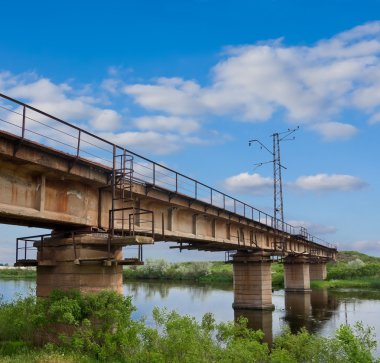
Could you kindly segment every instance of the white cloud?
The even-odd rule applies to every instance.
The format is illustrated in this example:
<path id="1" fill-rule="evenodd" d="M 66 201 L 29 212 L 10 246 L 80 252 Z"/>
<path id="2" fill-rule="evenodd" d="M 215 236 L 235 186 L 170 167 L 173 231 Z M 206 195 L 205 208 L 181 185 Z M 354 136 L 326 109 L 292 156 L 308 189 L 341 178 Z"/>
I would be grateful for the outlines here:
<path id="1" fill-rule="evenodd" d="M 126 86 L 125 85 L 124 92 L 134 96 L 137 103 L 148 109 L 168 112 L 175 115 L 191 115 L 199 113 L 202 104 L 195 98 L 200 90 L 199 85 L 192 81 L 186 81 L 180 78 L 163 78 L 158 79 L 155 85 L 150 85 L 138 84 Z"/>
<path id="2" fill-rule="evenodd" d="M 145 130 L 151 130 L 172 132 L 176 132 L 182 134 L 188 134 L 197 131 L 200 127 L 199 123 L 195 120 L 191 119 L 172 116 L 145 116 L 134 119 L 134 124 L 138 129 Z"/>
<path id="3" fill-rule="evenodd" d="M 102 110 L 99 112 L 90 120 L 91 124 L 95 129 L 100 130 L 113 130 L 119 127 L 119 126 L 121 122 L 121 117 L 116 111 L 108 109 L 104 110 Z"/>
<path id="4" fill-rule="evenodd" d="M 369 120 L 369 124 L 373 124 L 380 123 L 380 112 L 377 112 L 379 113 L 375 113 L 374 116 L 373 114 Z"/>
<path id="5" fill-rule="evenodd" d="M 231 115 L 236 119 L 244 121 L 253 121 L 268 120 L 275 112 L 283 112 L 289 120 L 297 123 L 322 124 L 312 129 L 318 132 L 327 140 L 339 139 L 352 137 L 358 131 L 353 126 L 338 122 L 324 122 L 332 118 L 338 121 L 347 109 L 354 108 L 371 117 L 373 113 L 380 111 L 380 22 L 372 22 L 341 33 L 329 39 L 322 40 L 311 46 L 286 46 L 280 40 L 227 48 L 222 60 L 213 67 L 211 83 L 202 87 L 197 81 L 178 78 L 160 78 L 148 84 L 132 84 L 125 87 L 124 92 L 133 97 L 136 103 L 149 110 L 156 110 L 174 115 L 193 115 L 198 114 Z"/>
<path id="6" fill-rule="evenodd" d="M 332 174 L 331 175 L 325 174 L 315 174 L 317 175 L 303 176 L 300 177 L 291 185 L 297 188 L 306 190 L 325 191 L 348 191 L 361 189 L 367 185 L 364 181 L 359 178 L 350 175 Z"/>
<path id="7" fill-rule="evenodd" d="M 115 95 L 116 94 L 119 92 L 119 88 L 121 85 L 121 81 L 117 79 L 109 78 L 104 80 L 103 80 L 100 86 L 105 91 Z"/>
<path id="8" fill-rule="evenodd" d="M 157 154 L 168 154 L 179 150 L 183 141 L 177 134 L 162 134 L 154 131 L 140 132 L 131 131 L 133 132 L 107 133 L 100 133 L 99 136 L 105 139 L 131 150 L 136 151 L 145 150 Z"/>
<path id="9" fill-rule="evenodd" d="M 322 135 L 323 139 L 326 141 L 341 140 L 345 140 L 349 139 L 353 136 L 358 132 L 357 128 L 351 125 L 343 123 L 335 122 L 326 122 L 317 124 L 312 127 L 317 132 Z"/>
<path id="10" fill-rule="evenodd" d="M 333 226 L 329 226 L 321 224 L 315 223 L 299 220 L 290 220 L 286 222 L 295 227 L 302 227 L 307 229 L 308 233 L 312 234 L 313 235 L 321 235 L 332 234 L 336 233 L 337 229 Z"/>
<path id="11" fill-rule="evenodd" d="M 253 194 L 261 194 L 272 190 L 273 186 L 273 179 L 268 177 L 264 177 L 257 173 L 251 174 L 246 172 L 230 177 L 225 180 L 224 185 L 226 189 L 232 192 L 240 193 Z"/>
<path id="12" fill-rule="evenodd" d="M 113 109 L 102 107 L 102 98 L 95 98 L 96 91 L 89 87 L 85 87 L 78 93 L 67 83 L 55 84 L 50 80 L 32 73 L 28 74 L 13 75 L 9 72 L 0 72 L 0 90 L 12 97 L 22 100 L 38 109 L 102 136 L 112 142 L 126 146 L 131 149 L 141 152 L 146 151 L 159 154 L 166 154 L 176 152 L 187 144 L 198 145 L 206 145 L 218 137 L 211 133 L 203 134 L 201 138 L 198 134 L 201 128 L 199 121 L 188 117 L 167 116 L 161 115 L 142 116 L 123 123 L 121 115 Z M 33 111 L 27 110 L 27 121 L 28 137 L 37 142 L 44 142 L 69 152 L 75 149 L 77 145 L 77 131 L 56 122 L 51 119 Z M 0 115 L 4 120 L 12 122 L 14 126 L 2 122 L 1 128 L 10 132 L 18 133 L 22 118 L 22 110 L 15 108 L 18 114 L 0 110 Z M 105 79 L 99 87 L 111 94 L 117 93 L 121 81 L 116 79 Z M 191 93 L 192 83 L 180 84 L 179 80 L 167 80 L 161 79 L 160 83 L 163 87 L 177 85 L 183 90 Z M 82 148 L 93 147 L 88 142 L 101 146 L 98 141 L 82 135 Z M 117 75 L 121 69 L 112 67 L 109 71 L 112 75 Z"/>
<path id="13" fill-rule="evenodd" d="M 39 78 L 35 74 L 32 80 L 30 75 L 24 74 L 18 76 L 14 76 L 9 74 L 0 74 L 0 80 L 1 90 L 8 95 L 17 99 L 22 99 L 33 106 L 55 116 L 75 123 L 84 122 L 89 122 L 92 127 L 99 130 L 114 130 L 120 125 L 121 117 L 116 111 L 109 109 L 104 109 L 94 105 L 96 101 L 94 97 L 83 95 L 75 95 L 70 85 L 66 83 L 56 84 L 46 78 Z"/>

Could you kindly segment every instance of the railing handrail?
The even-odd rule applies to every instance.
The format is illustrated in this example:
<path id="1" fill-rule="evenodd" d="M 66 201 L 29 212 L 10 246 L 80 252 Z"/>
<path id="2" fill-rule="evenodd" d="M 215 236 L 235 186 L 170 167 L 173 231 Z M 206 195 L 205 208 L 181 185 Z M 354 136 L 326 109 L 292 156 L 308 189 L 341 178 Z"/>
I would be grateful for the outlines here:
<path id="1" fill-rule="evenodd" d="M 29 109 L 44 116 L 52 119 L 79 132 L 78 136 L 82 133 L 111 146 L 112 146 L 113 150 L 117 149 L 130 154 L 153 165 L 153 183 L 155 180 L 155 175 L 157 167 L 161 168 L 175 175 L 176 183 L 176 193 L 178 193 L 178 176 L 194 183 L 195 189 L 195 199 L 201 201 L 202 199 L 197 198 L 197 189 L 199 185 L 210 191 L 211 197 L 211 203 L 204 202 L 214 206 L 212 198 L 213 193 L 217 193 L 223 197 L 224 207 L 223 209 L 230 212 L 225 205 L 226 198 L 234 202 L 234 213 L 240 215 L 244 215 L 245 218 L 255 220 L 253 217 L 251 218 L 246 215 L 246 207 L 250 208 L 253 216 L 253 211 L 258 212 L 260 218 L 256 222 L 261 223 L 273 228 L 277 225 L 277 229 L 283 232 L 295 235 L 300 228 L 291 225 L 278 219 L 275 220 L 273 216 L 242 201 L 193 178 L 185 175 L 170 168 L 147 158 L 126 148 L 120 146 L 94 134 L 84 129 L 34 107 L 1 93 L 0 92 L 0 97 L 17 104 L 25 109 Z M 312 243 L 318 244 L 329 248 L 336 249 L 336 246 L 329 243 L 319 238 L 307 233 L 307 240 Z M 237 203 L 241 205 L 244 209 L 244 214 L 241 214 L 236 211 Z M 80 150 L 80 144 L 78 138 L 78 144 L 76 148 L 76 154 L 78 158 Z M 265 218 L 266 223 L 269 217 L 270 225 L 269 225 L 261 220 L 261 216 Z M 25 113 L 24 111 L 23 116 L 25 122 Z M 23 128 L 26 126 L 24 121 L 23 123 Z M 146 183 L 146 180 L 140 179 Z M 25 130 L 23 129 L 23 136 Z"/>

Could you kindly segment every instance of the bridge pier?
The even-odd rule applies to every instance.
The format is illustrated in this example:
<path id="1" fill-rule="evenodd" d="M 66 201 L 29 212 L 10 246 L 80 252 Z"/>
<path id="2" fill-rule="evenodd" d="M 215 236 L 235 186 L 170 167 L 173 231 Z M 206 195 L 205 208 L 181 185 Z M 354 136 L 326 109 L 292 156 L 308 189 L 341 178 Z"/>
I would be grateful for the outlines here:
<path id="1" fill-rule="evenodd" d="M 303 256 L 297 256 L 295 257 L 291 256 L 287 256 L 284 261 L 284 280 L 285 291 L 294 292 L 307 292 L 311 291 L 310 286 L 310 271 L 309 267 L 310 265 L 307 257 Z"/>
<path id="2" fill-rule="evenodd" d="M 325 280 L 327 276 L 327 272 L 326 263 L 324 262 L 320 262 L 316 263 L 311 263 L 309 267 L 310 269 L 310 280 Z"/>
<path id="3" fill-rule="evenodd" d="M 110 289 L 122 293 L 122 267 L 116 261 L 122 259 L 122 246 L 112 245 L 108 252 L 107 236 L 102 234 L 85 234 L 67 238 L 57 238 L 53 237 L 45 240 L 41 243 L 36 243 L 38 248 L 37 259 L 37 282 L 36 295 L 39 297 L 46 297 L 54 290 L 69 290 L 74 289 L 84 293 L 93 292 L 97 292 L 106 289 Z"/>
<path id="4" fill-rule="evenodd" d="M 233 257 L 233 278 L 234 298 L 233 309 L 240 309 L 274 310 L 274 306 L 272 303 L 272 287 L 271 264 L 270 255 L 264 252 L 253 253 L 241 252 L 237 252 Z"/>

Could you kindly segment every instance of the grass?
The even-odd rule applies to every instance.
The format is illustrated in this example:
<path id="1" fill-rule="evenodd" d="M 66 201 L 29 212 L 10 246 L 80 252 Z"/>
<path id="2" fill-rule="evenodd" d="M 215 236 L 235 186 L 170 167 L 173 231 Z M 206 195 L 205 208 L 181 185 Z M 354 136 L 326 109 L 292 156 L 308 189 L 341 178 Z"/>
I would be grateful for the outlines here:
<path id="1" fill-rule="evenodd" d="M 13 268 L 4 268 L 0 269 L 0 279 L 10 279 L 14 280 L 21 279 L 35 279 L 36 277 L 36 271 L 37 270 L 28 268 L 29 269 Z"/>
<path id="2" fill-rule="evenodd" d="M 328 288 L 332 289 L 345 288 L 367 288 L 380 289 L 380 282 L 378 278 L 372 278 L 367 277 L 367 278 L 348 280 L 339 280 L 311 281 L 311 288 Z"/>

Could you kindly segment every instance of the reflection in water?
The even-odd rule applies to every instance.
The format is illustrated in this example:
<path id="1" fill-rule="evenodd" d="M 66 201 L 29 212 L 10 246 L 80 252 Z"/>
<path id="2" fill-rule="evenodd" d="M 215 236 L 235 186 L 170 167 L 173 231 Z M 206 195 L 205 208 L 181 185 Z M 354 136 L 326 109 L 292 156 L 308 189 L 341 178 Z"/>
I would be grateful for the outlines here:
<path id="1" fill-rule="evenodd" d="M 264 336 L 263 341 L 271 345 L 273 341 L 273 333 L 272 328 L 273 324 L 272 319 L 273 321 L 273 314 L 272 310 L 260 310 L 234 309 L 234 315 L 235 321 L 242 316 L 248 319 L 248 327 L 255 330 L 261 330 L 264 332 Z"/>
<path id="2" fill-rule="evenodd" d="M 309 328 L 310 319 L 311 315 L 311 292 L 285 292 L 285 311 L 286 311 L 284 319 L 287 322 L 290 329 L 293 333 L 299 331 L 303 327 Z"/>
<path id="3" fill-rule="evenodd" d="M 284 319 L 292 332 L 297 333 L 301 328 L 305 327 L 310 332 L 315 333 L 319 333 L 325 323 L 331 318 L 333 314 L 339 307 L 339 301 L 333 296 L 329 296 L 328 289 L 317 289 L 310 292 L 285 292 L 285 314 Z"/>
<path id="4" fill-rule="evenodd" d="M 215 287 L 208 285 L 203 285 L 195 283 L 180 283 L 160 282 L 152 281 L 148 282 L 146 281 L 142 282 L 129 282 L 124 285 L 124 293 L 127 295 L 132 295 L 134 299 L 139 298 L 142 294 L 144 299 L 149 300 L 153 299 L 158 293 L 161 299 L 167 299 L 171 290 L 176 289 L 184 290 L 190 296 L 191 300 L 205 301 L 209 296 L 215 289 Z M 223 290 L 230 291 L 231 287 L 226 286 Z"/>

